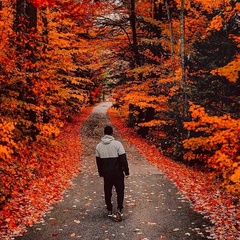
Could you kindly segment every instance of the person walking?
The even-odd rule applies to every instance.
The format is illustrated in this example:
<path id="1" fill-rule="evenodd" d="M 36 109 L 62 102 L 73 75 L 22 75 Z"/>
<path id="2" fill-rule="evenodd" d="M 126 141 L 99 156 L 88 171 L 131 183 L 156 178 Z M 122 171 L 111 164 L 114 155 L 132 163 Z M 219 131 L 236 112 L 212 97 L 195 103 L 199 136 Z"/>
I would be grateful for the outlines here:
<path id="1" fill-rule="evenodd" d="M 96 147 L 96 160 L 99 176 L 104 178 L 104 187 L 105 201 L 107 208 L 109 217 L 114 217 L 113 211 L 113 207 L 111 199 L 112 197 L 112 189 L 114 185 L 117 195 L 117 206 L 116 219 L 121 221 L 123 207 L 124 195 L 124 190 L 125 186 L 124 181 L 124 176 L 129 177 L 129 170 L 128 163 L 125 151 L 123 146 L 121 142 L 116 140 L 113 136 L 113 128 L 110 126 L 106 126 L 104 129 L 104 135 L 101 139 L 100 143 Z"/>

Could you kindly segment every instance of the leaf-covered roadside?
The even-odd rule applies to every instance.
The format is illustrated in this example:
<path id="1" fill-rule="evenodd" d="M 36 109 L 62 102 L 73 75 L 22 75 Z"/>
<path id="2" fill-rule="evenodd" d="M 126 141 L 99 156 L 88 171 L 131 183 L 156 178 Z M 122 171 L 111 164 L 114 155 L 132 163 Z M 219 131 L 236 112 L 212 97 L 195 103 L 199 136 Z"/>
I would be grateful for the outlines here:
<path id="1" fill-rule="evenodd" d="M 31 146 L 31 150 L 34 156 L 38 156 L 37 160 L 43 162 L 42 167 L 39 171 L 39 177 L 33 180 L 26 190 L 15 192 L 13 196 L 0 211 L 0 239 L 11 239 L 12 236 L 20 235 L 25 231 L 26 227 L 32 226 L 32 225 L 41 220 L 45 213 L 50 209 L 51 205 L 55 204 L 61 200 L 64 190 L 70 186 L 71 186 L 71 179 L 80 171 L 79 156 L 82 150 L 81 143 L 81 139 L 79 134 L 79 130 L 82 124 L 90 114 L 92 108 L 85 108 L 80 114 L 80 116 L 75 116 L 72 120 L 72 122 L 65 125 L 62 130 L 54 145 L 46 147 L 38 144 Z M 38 164 L 33 162 L 32 164 Z"/>
<path id="2" fill-rule="evenodd" d="M 221 239 L 234 240 L 239 238 L 240 224 L 240 208 L 238 199 L 235 198 L 229 193 L 222 191 L 219 183 L 211 181 L 207 173 L 200 172 L 179 163 L 175 162 L 168 158 L 162 155 L 158 148 L 148 143 L 135 134 L 131 129 L 126 127 L 124 123 L 120 121 L 117 115 L 117 112 L 109 108 L 108 112 L 112 122 L 117 128 L 122 136 L 131 143 L 145 156 L 147 160 L 151 162 L 164 172 L 168 178 L 174 182 L 181 192 L 183 192 L 191 202 L 194 209 L 195 210 L 205 215 L 213 224 L 210 232 L 212 239 Z"/>

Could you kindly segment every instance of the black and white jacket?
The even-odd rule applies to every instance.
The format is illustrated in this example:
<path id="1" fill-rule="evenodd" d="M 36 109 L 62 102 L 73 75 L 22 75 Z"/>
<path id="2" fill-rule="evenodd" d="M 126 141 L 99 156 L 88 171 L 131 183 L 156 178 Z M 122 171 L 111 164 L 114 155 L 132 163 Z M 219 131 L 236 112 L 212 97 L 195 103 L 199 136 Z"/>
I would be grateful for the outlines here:
<path id="1" fill-rule="evenodd" d="M 128 164 L 125 151 L 123 146 L 120 141 L 115 140 L 113 136 L 109 135 L 104 135 L 106 136 L 102 137 L 101 142 L 97 145 L 96 150 L 96 159 L 99 175 L 104 177 L 111 176 L 122 176 L 124 172 L 126 174 L 124 175 L 129 175 L 129 171 Z"/>

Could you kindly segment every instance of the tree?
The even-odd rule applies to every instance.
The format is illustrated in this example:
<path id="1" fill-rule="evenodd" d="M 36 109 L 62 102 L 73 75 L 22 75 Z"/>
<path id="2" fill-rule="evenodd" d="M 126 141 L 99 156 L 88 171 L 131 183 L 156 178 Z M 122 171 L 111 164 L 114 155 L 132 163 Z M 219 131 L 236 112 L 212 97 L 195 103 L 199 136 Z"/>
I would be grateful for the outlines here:
<path id="1" fill-rule="evenodd" d="M 239 71 L 237 66 L 235 63 L 238 58 L 238 41 L 236 41 L 234 35 L 237 34 L 236 29 L 236 17 L 235 12 L 238 6 L 236 5 L 231 11 L 225 10 L 223 14 L 227 15 L 227 22 L 221 23 L 221 27 L 216 31 L 216 24 L 210 24 L 210 26 L 215 26 L 207 29 L 207 33 L 201 41 L 196 41 L 193 45 L 194 53 L 188 63 L 189 67 L 189 77 L 192 83 L 191 86 L 192 97 L 196 104 L 200 104 L 209 110 L 213 114 L 220 116 L 226 113 L 230 113 L 233 116 L 239 118 L 239 115 L 236 110 L 239 106 L 238 102 L 239 94 L 239 77 L 237 73 Z M 211 18 L 213 22 L 219 15 L 218 10 Z"/>
<path id="2" fill-rule="evenodd" d="M 195 2 L 181 0 L 176 1 L 157 1 L 150 5 L 150 1 L 136 1 L 138 47 L 142 62 L 141 66 L 128 71 L 128 75 L 137 79 L 141 73 L 143 81 L 124 85 L 124 89 L 119 86 L 119 92 L 115 93 L 117 106 L 122 117 L 143 136 L 149 139 L 162 149 L 164 153 L 178 160 L 183 161 L 185 156 L 196 143 L 194 138 L 212 139 L 207 132 L 201 132 L 198 128 L 190 129 L 185 121 L 196 122 L 201 126 L 202 122 L 194 117 L 189 104 L 201 105 L 208 114 L 209 126 L 217 131 L 212 120 L 222 122 L 222 117 L 226 114 L 230 115 L 233 121 L 239 119 L 239 63 L 239 56 L 238 52 L 239 40 L 237 36 L 237 14 L 240 4 L 234 1 L 228 3 L 221 1 L 204 1 L 200 0 Z M 209 149 L 213 155 L 208 155 L 199 146 L 194 161 L 187 161 L 187 164 L 195 164 L 214 169 L 215 173 L 222 175 L 230 189 L 238 189 L 237 170 L 237 164 L 224 170 L 212 165 L 212 161 L 215 161 L 222 146 L 220 141 L 218 147 Z M 148 18 L 149 14 L 145 9 L 151 9 L 152 18 Z M 230 162 L 238 161 L 235 155 Z M 237 148 L 233 147 L 237 155 L 239 154 Z M 170 15 L 172 24 L 169 26 Z M 200 156 L 204 156 L 204 161 L 202 161 Z M 226 132 L 231 131 L 228 126 Z M 159 33 L 154 31 L 159 28 Z M 234 184 L 230 179 L 234 178 Z M 161 38 L 157 36 L 160 32 Z M 203 142 L 199 141 L 198 146 Z M 142 6 L 152 6 L 147 8 Z M 187 148 L 185 143 L 189 144 Z"/>
<path id="3" fill-rule="evenodd" d="M 138 47 L 137 35 L 136 28 L 136 21 L 135 4 L 135 0 L 131 0 L 131 13 L 129 18 L 130 18 L 131 27 L 132 31 L 132 47 L 135 58 L 134 57 L 137 66 L 141 66 L 141 61 L 139 52 Z"/>
<path id="4" fill-rule="evenodd" d="M 101 71 L 99 48 L 96 43 L 89 44 L 96 34 L 94 30 L 88 35 L 83 35 L 86 26 L 91 27 L 93 22 L 89 16 L 90 6 L 86 6 L 87 1 L 81 4 L 70 1 L 59 2 L 55 7 L 47 7 L 51 2 L 42 2 L 36 1 L 30 2 L 18 0 L 15 13 L 10 3 L 4 2 L 2 9 L 0 28 L 1 32 L 0 75 L 1 86 L 0 95 L 0 113 L 1 117 L 0 124 L 2 130 L 0 144 L 0 153 L 1 163 L 0 167 L 1 179 L 0 205 L 5 204 L 16 192 L 24 192 L 36 179 L 53 174 L 50 169 L 46 168 L 46 163 L 50 159 L 39 157 L 42 153 L 36 153 L 38 144 L 45 147 L 50 146 L 54 147 L 61 129 L 66 122 L 83 107 L 88 104 L 91 89 L 98 88 L 98 76 Z M 48 162 L 54 166 L 58 164 L 56 160 Z M 75 12 L 76 8 L 81 10 L 81 15 Z M 85 19 L 84 25 L 81 19 Z"/>

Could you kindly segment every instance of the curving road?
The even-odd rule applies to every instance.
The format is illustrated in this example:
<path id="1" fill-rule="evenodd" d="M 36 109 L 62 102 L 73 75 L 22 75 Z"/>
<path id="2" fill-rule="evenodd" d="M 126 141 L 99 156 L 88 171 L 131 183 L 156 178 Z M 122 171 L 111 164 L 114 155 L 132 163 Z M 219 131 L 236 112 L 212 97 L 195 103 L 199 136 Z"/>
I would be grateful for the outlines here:
<path id="1" fill-rule="evenodd" d="M 171 181 L 166 178 L 164 174 L 144 159 L 139 153 L 134 146 L 123 140 L 114 128 L 114 137 L 122 142 L 125 148 L 128 158 L 130 170 L 130 177 L 125 180 L 126 187 L 125 196 L 125 200 L 124 217 L 122 222 L 114 222 L 108 218 L 104 203 L 103 188 L 103 179 L 98 176 L 95 160 L 95 146 L 99 141 L 103 134 L 103 129 L 106 124 L 111 124 L 110 120 L 106 113 L 107 108 L 112 105 L 110 102 L 105 102 L 94 108 L 92 113 L 84 124 L 80 132 L 84 149 L 81 159 L 81 172 L 74 180 L 74 188 L 67 190 L 62 201 L 51 210 L 45 217 L 43 222 L 34 226 L 27 231 L 24 236 L 15 238 L 17 240 L 46 240 L 55 239 L 64 240 L 77 239 L 92 240 L 96 239 L 103 240 L 123 239 L 130 240 L 156 240 L 160 239 L 173 240 L 196 240 L 209 239 L 209 235 L 206 230 L 210 223 L 201 215 L 193 211 L 190 204 L 178 190 Z M 114 205 L 116 208 L 116 195 L 113 193 L 113 199 Z"/>

